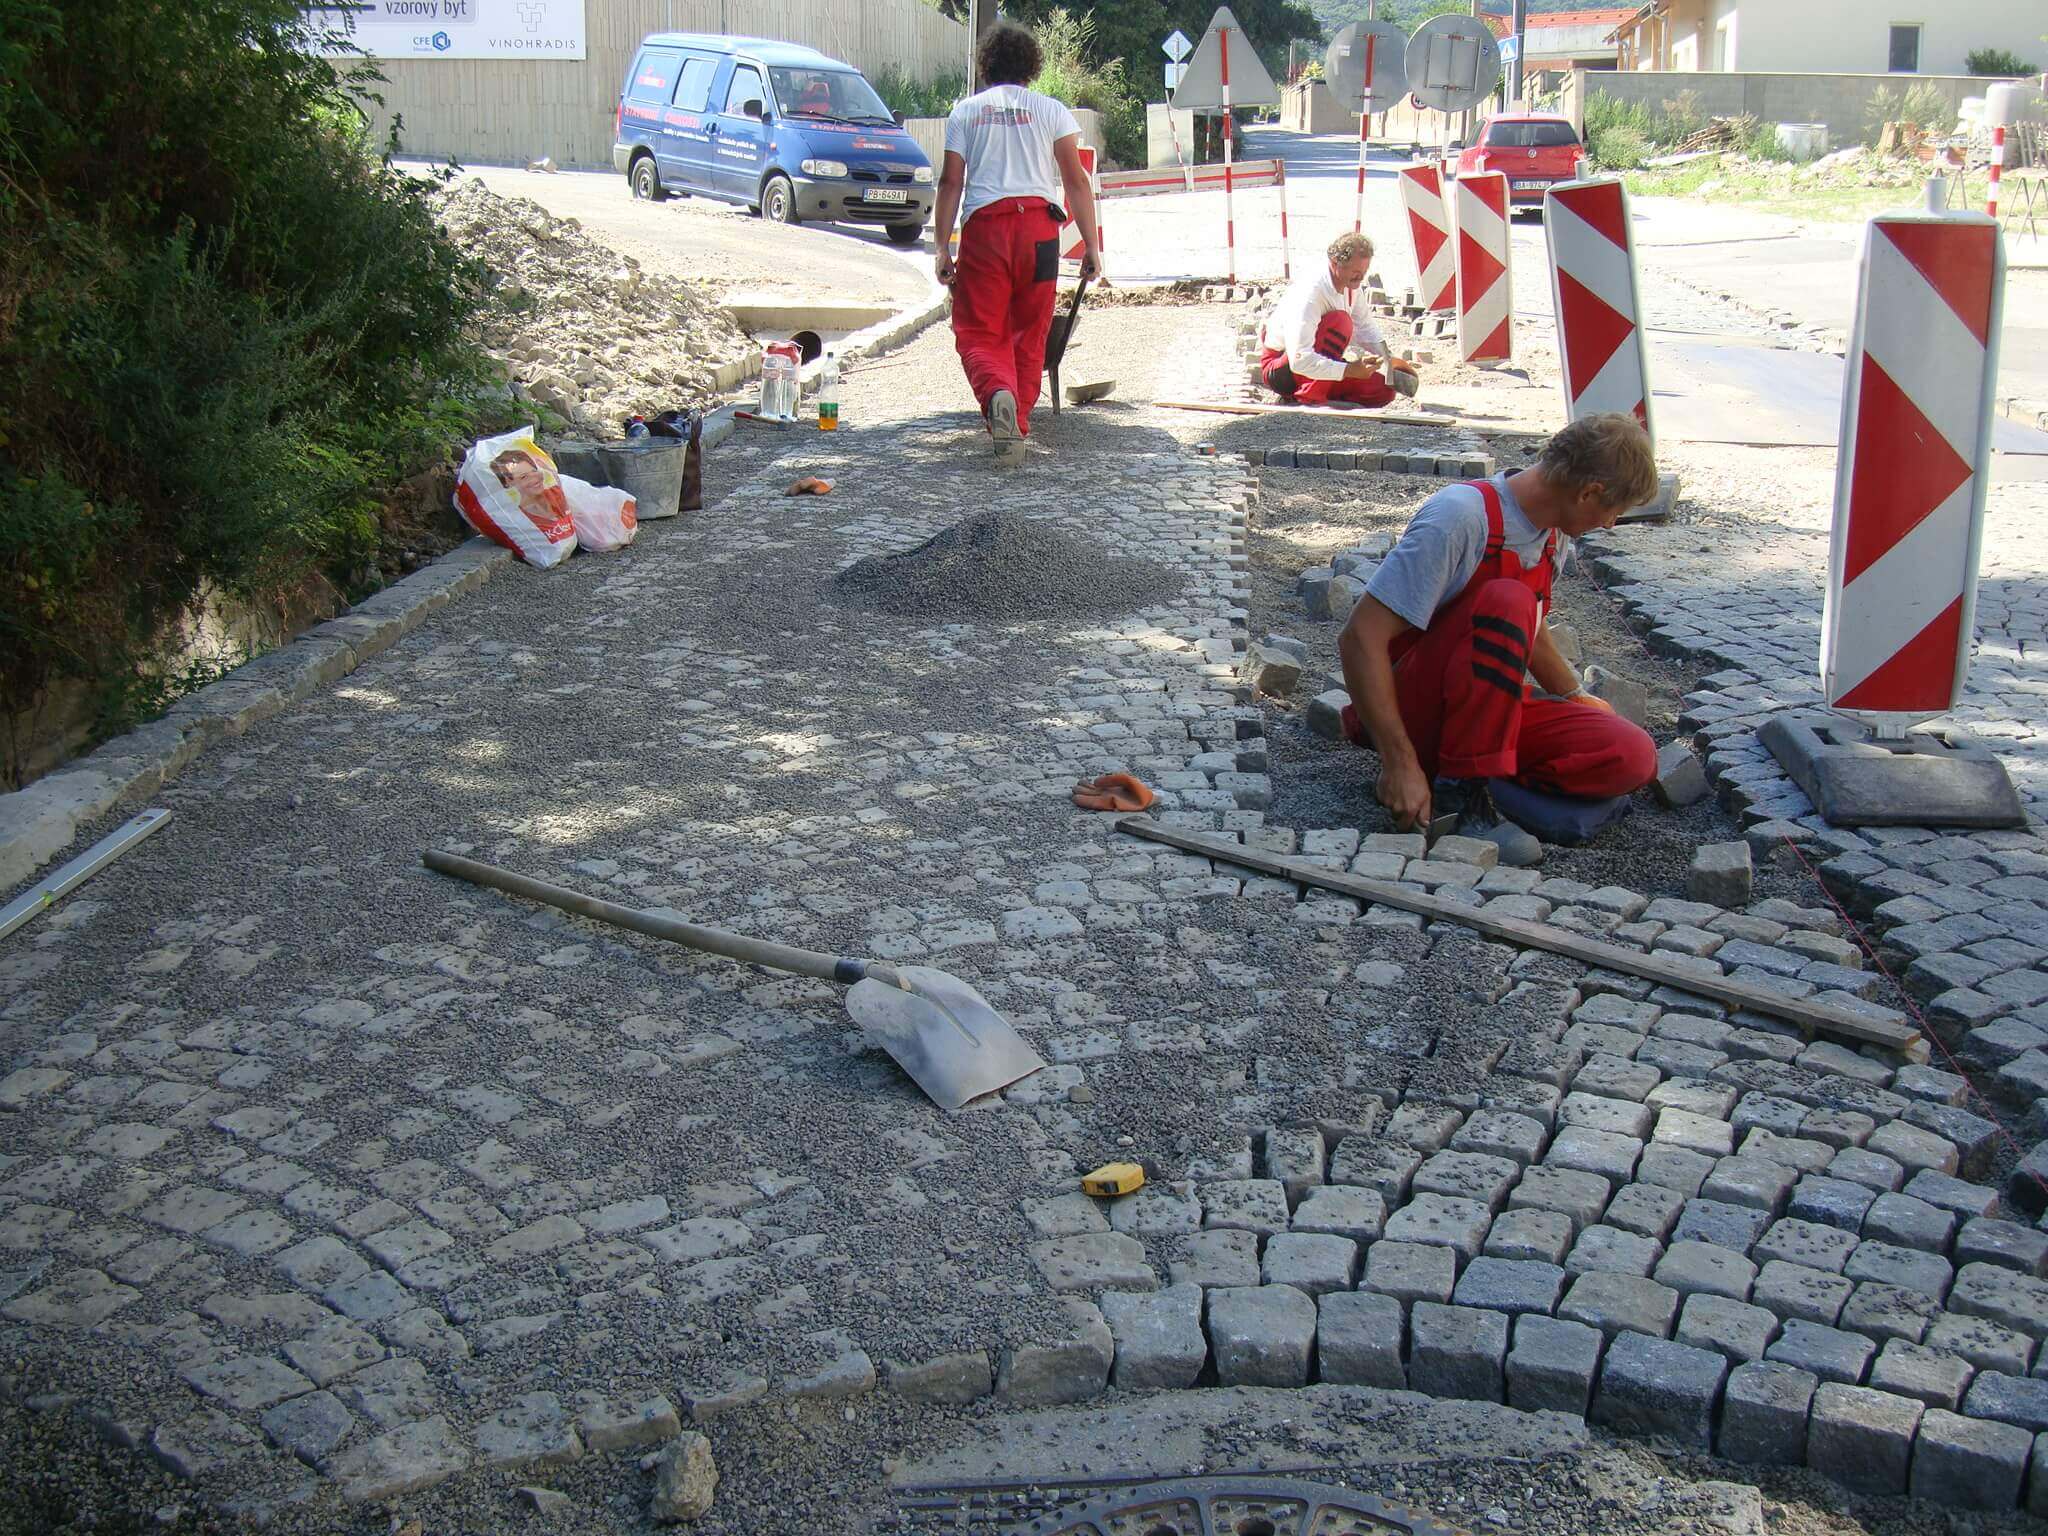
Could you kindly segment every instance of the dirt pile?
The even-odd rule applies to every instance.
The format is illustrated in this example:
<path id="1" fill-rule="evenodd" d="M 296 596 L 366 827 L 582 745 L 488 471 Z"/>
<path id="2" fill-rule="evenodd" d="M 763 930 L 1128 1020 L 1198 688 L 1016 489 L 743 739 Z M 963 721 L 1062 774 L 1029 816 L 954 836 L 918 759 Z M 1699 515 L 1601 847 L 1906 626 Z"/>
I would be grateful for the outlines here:
<path id="1" fill-rule="evenodd" d="M 1093 541 L 1045 521 L 985 513 L 953 525 L 908 552 L 865 558 L 840 573 L 834 584 L 838 601 L 906 618 L 1066 619 L 1114 617 L 1176 597 L 1185 583 L 1174 569 L 1146 560 L 1114 556 Z"/>
<path id="2" fill-rule="evenodd" d="M 476 180 L 461 180 L 442 193 L 441 222 L 452 238 L 495 273 L 502 305 L 486 333 L 486 345 L 533 398 L 571 420 L 581 430 L 617 437 L 624 417 L 710 403 L 715 397 L 714 369 L 744 356 L 750 344 L 726 312 L 680 286 L 647 275 L 636 261 L 587 236 L 575 219 L 557 218 L 530 200 L 497 197 Z"/>

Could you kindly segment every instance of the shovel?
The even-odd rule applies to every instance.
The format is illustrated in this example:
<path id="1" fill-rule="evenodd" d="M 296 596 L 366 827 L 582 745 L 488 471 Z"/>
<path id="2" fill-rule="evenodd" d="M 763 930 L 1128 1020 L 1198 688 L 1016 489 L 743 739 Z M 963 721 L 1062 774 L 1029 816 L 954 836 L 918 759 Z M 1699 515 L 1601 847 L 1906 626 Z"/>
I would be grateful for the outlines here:
<path id="1" fill-rule="evenodd" d="M 991 1094 L 1045 1067 L 1046 1063 L 974 988 L 942 970 L 836 956 L 728 933 L 647 911 L 617 905 L 488 864 L 434 849 L 421 855 L 428 868 L 585 917 L 733 959 L 851 986 L 844 1003 L 850 1016 L 888 1052 L 925 1093 L 947 1111 L 956 1111 L 973 1099 Z"/>
<path id="2" fill-rule="evenodd" d="M 1053 412 L 1056 417 L 1060 414 L 1060 396 L 1059 373 L 1060 366 L 1078 320 L 1078 314 L 1089 279 L 1083 275 L 1075 289 L 1071 303 L 1065 315 L 1055 315 L 1047 336 L 1045 368 L 1050 378 Z"/>

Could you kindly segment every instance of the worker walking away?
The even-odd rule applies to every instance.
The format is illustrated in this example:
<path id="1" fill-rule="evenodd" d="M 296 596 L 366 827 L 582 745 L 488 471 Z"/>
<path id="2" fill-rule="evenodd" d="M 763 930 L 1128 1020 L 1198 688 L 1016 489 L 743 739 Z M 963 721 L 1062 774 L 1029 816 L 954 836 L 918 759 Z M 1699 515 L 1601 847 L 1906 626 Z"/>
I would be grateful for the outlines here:
<path id="1" fill-rule="evenodd" d="M 1420 382 L 1412 364 L 1394 357 L 1371 313 L 1364 286 L 1374 253 L 1373 241 L 1361 233 L 1346 232 L 1330 243 L 1325 263 L 1304 274 L 1285 293 L 1267 320 L 1262 335 L 1261 378 L 1282 400 L 1306 404 L 1345 403 L 1382 408 L 1398 394 L 1415 397 Z"/>
<path id="2" fill-rule="evenodd" d="M 1504 864 L 1534 864 L 1542 848 L 1525 826 L 1594 830 L 1626 809 L 1626 797 L 1654 777 L 1657 751 L 1649 735 L 1588 692 L 1543 622 L 1571 538 L 1613 525 L 1622 513 L 1653 500 L 1660 489 L 1650 439 L 1633 415 L 1610 413 L 1581 418 L 1554 436 L 1529 468 L 1442 489 L 1425 501 L 1369 583 L 1339 638 L 1340 661 L 1353 704 L 1344 711 L 1343 728 L 1354 743 L 1376 747 L 1381 763 L 1376 796 L 1405 831 L 1456 814 L 1458 833 L 1497 842 Z M 1524 675 L 1531 677 L 1547 697 L 1531 693 Z"/>
<path id="3" fill-rule="evenodd" d="M 1042 69 L 1042 53 L 1032 33 L 1012 23 L 997 23 L 977 46 L 977 67 L 984 89 L 955 106 L 947 121 L 944 158 L 933 225 L 937 280 L 952 288 L 952 325 L 966 376 L 986 419 L 999 462 L 1021 462 L 1040 385 L 1059 272 L 1059 231 L 1071 208 L 1083 242 L 1082 277 L 1097 275 L 1099 247 L 1092 187 L 1080 160 L 1079 124 L 1065 104 L 1027 88 Z M 950 249 L 956 212 L 963 220 L 957 263 Z"/>

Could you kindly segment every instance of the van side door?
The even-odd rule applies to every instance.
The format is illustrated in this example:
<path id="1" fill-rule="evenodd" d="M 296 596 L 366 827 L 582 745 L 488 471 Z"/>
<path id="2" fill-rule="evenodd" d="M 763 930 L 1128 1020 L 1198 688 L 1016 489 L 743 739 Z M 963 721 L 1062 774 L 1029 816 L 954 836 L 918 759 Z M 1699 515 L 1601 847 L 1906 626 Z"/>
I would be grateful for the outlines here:
<path id="1" fill-rule="evenodd" d="M 671 99 L 663 114 L 663 178 L 666 183 L 693 191 L 708 192 L 717 190 L 712 173 L 713 147 L 716 141 L 716 118 L 709 108 L 711 89 L 723 60 L 718 56 L 684 52 L 681 58 Z"/>
<path id="2" fill-rule="evenodd" d="M 662 116 L 672 93 L 680 58 L 675 49 L 648 47 L 641 50 L 628 76 L 620 105 L 620 136 L 624 142 L 645 146 L 654 154 L 664 183 L 671 178 L 668 137 Z"/>
<path id="3" fill-rule="evenodd" d="M 757 201 L 760 176 L 766 162 L 770 130 L 764 118 L 773 110 L 764 72 L 756 64 L 736 59 L 722 105 L 715 148 L 715 183 L 722 192 L 751 204 Z M 745 110 L 750 103 L 758 103 L 758 115 Z"/>

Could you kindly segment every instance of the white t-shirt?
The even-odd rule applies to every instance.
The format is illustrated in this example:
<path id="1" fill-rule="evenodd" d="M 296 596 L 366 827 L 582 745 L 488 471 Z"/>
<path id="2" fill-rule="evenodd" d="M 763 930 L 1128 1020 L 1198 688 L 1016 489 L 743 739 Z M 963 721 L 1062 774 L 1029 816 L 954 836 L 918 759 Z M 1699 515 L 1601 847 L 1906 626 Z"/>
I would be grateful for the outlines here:
<path id="1" fill-rule="evenodd" d="M 1060 139 L 1080 133 L 1078 122 L 1064 103 L 1015 84 L 996 85 L 957 104 L 948 117 L 943 149 L 962 156 L 967 171 L 960 217 L 962 225 L 981 207 L 1010 197 L 1040 197 L 1063 206 L 1065 193 L 1052 146 Z"/>
<path id="2" fill-rule="evenodd" d="M 1319 273 L 1307 273 L 1288 288 L 1267 321 L 1261 338 L 1265 347 L 1285 353 L 1289 368 L 1302 379 L 1341 380 L 1347 367 L 1341 359 L 1330 359 L 1315 351 L 1315 335 L 1324 315 L 1334 310 L 1348 310 L 1353 322 L 1353 345 L 1364 352 L 1385 354 L 1386 348 L 1364 285 L 1346 294 L 1336 287 L 1327 261 L 1318 262 Z"/>

